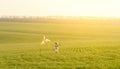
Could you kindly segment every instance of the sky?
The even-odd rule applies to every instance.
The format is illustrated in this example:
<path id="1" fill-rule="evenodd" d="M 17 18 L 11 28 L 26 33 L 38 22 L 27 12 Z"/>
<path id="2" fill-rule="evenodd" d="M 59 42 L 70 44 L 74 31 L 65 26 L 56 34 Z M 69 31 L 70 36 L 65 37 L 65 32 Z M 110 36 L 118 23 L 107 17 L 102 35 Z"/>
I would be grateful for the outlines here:
<path id="1" fill-rule="evenodd" d="M 6 15 L 21 16 L 101 16 L 116 17 L 120 17 L 120 0 L 0 0 L 0 16 Z"/>

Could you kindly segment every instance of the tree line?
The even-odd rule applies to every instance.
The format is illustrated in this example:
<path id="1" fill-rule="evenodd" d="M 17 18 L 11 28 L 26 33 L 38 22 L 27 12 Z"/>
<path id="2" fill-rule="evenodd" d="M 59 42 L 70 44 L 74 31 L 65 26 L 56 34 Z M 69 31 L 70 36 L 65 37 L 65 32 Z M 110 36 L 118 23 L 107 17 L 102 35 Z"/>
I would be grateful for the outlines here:
<path id="1" fill-rule="evenodd" d="M 66 16 L 1 16 L 0 18 L 0 22 L 23 22 L 24 24 L 24 22 L 39 23 L 98 23 L 99 22 L 101 23 L 114 22 L 112 23 L 116 22 L 120 22 L 120 18 L 112 18 L 98 17 L 86 17 L 88 16 L 84 17 L 80 17 Z"/>

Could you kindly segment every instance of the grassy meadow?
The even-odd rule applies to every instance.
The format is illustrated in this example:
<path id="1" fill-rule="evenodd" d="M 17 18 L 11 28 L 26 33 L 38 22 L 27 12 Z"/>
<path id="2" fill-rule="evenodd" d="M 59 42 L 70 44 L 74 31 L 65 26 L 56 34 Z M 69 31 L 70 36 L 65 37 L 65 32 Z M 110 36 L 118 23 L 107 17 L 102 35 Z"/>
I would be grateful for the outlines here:
<path id="1" fill-rule="evenodd" d="M 9 22 L 0 22 L 0 69 L 120 69 L 120 24 L 116 23 L 87 23 L 69 24 L 63 23 L 59 24 L 55 23 L 29 23 Z M 54 48 L 54 42 L 57 41 L 61 44 L 60 45 L 59 53 L 55 53 Z M 41 45 L 41 41 L 42 41 L 44 34 L 47 38 L 51 40 L 51 42 L 50 42 L 45 45 Z"/>

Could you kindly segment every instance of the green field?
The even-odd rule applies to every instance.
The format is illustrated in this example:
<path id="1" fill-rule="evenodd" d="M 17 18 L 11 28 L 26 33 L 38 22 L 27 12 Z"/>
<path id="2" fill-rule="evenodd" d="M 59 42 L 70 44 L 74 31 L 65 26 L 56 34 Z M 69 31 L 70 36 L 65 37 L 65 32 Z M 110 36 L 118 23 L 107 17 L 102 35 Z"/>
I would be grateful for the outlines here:
<path id="1" fill-rule="evenodd" d="M 0 25 L 0 69 L 120 69 L 120 24 L 116 23 L 88 23 L 72 24 L 68 24 L 60 23 L 62 24 L 48 23 L 17 23 L 1 22 Z M 55 53 L 54 48 L 54 42 L 56 41 L 60 42 L 61 46 L 60 47 L 59 53 Z M 46 44 L 47 45 L 42 45 L 40 44 L 42 40 L 45 34 L 47 38 L 51 40 L 51 42 Z"/>

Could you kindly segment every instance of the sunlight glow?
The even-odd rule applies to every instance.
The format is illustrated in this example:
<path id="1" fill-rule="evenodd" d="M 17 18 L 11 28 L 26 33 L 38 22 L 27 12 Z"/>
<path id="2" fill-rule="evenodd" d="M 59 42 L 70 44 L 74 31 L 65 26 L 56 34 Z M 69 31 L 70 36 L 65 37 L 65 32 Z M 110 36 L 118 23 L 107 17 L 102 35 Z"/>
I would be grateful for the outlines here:
<path id="1" fill-rule="evenodd" d="M 11 0 L 13 1 L 9 0 L 0 0 L 0 15 L 21 15 L 42 16 L 105 16 L 120 17 L 120 3 L 119 5 L 120 1 L 118 0 Z"/>

